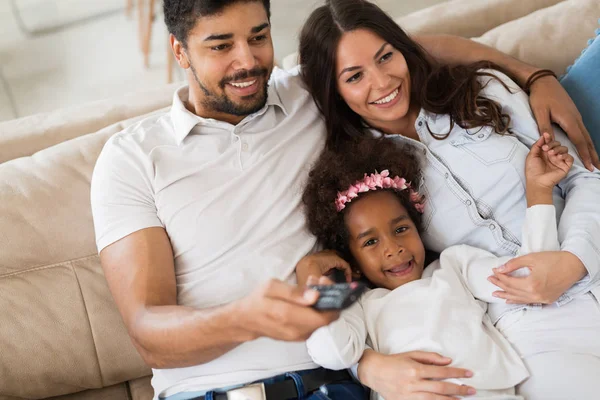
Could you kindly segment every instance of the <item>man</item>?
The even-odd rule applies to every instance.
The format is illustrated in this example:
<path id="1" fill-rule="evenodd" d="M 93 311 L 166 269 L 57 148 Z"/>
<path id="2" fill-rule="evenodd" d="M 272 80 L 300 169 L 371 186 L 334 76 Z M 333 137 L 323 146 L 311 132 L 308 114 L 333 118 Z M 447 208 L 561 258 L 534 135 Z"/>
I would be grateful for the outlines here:
<path id="1" fill-rule="evenodd" d="M 213 399 L 213 389 L 250 396 L 249 392 L 267 393 L 267 399 L 314 396 L 321 386 L 333 398 L 361 398 L 364 394 L 345 372 L 324 371 L 311 362 L 304 341 L 313 331 L 337 318 L 339 314 L 318 312 L 309 307 L 317 300 L 317 293 L 296 286 L 295 267 L 301 258 L 312 251 L 315 241 L 306 230 L 300 203 L 303 180 L 324 145 L 324 124 L 309 94 L 303 90 L 298 77 L 273 68 L 273 50 L 270 33 L 269 0 L 164 0 L 165 21 L 171 33 L 171 45 L 179 65 L 186 70 L 189 85 L 176 91 L 171 110 L 143 121 L 112 137 L 104 148 L 94 172 L 91 197 L 98 247 L 105 275 L 132 340 L 145 362 L 154 369 L 155 398 L 182 399 Z M 430 378 L 468 377 L 468 371 L 444 366 L 451 361 L 433 353 L 396 354 L 400 366 L 394 384 L 413 383 L 414 390 L 449 395 L 466 395 L 469 388 L 450 384 L 432 385 Z M 484 47 L 455 37 L 419 38 L 419 42 L 444 61 L 490 59 L 513 71 L 523 83 L 535 69 Z M 320 253 L 303 260 L 306 271 L 347 267 L 334 254 Z M 547 99 L 554 96 L 572 107 L 566 94 L 555 87 L 559 84 L 550 77 L 538 80 L 534 89 Z M 571 115 L 560 109 L 552 109 L 552 115 Z M 377 367 L 374 363 L 367 366 L 373 372 Z"/>

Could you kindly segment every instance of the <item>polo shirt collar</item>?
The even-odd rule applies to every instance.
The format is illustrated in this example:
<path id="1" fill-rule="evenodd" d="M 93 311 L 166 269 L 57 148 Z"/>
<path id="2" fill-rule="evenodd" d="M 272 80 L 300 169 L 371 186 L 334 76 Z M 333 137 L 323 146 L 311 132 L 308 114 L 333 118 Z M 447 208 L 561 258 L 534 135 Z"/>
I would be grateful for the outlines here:
<path id="1" fill-rule="evenodd" d="M 173 102 L 170 113 L 174 128 L 174 135 L 179 145 L 189 134 L 196 125 L 203 125 L 214 126 L 220 124 L 224 124 L 225 122 L 216 120 L 211 118 L 204 118 L 192 113 L 186 108 L 184 103 L 189 97 L 189 86 L 185 85 L 176 91 L 173 98 Z M 271 83 L 268 88 L 267 102 L 264 108 L 257 112 L 258 115 L 264 113 L 269 106 L 277 106 L 283 111 L 286 116 L 288 115 L 287 111 L 279 95 Z"/>

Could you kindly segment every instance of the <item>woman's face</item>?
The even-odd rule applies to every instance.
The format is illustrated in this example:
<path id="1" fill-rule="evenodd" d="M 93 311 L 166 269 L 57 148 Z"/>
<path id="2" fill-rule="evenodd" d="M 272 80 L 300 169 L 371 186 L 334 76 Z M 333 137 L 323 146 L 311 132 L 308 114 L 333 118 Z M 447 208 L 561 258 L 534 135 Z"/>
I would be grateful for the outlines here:
<path id="1" fill-rule="evenodd" d="M 410 75 L 406 61 L 402 54 L 383 39 L 370 31 L 363 29 L 358 29 L 343 34 L 338 45 L 336 60 L 336 75 L 338 90 L 341 96 L 351 109 L 358 114 L 368 123 L 373 126 L 397 121 L 405 117 L 409 111 L 411 86 Z"/>
<path id="2" fill-rule="evenodd" d="M 352 201 L 344 217 L 349 236 L 349 248 L 361 271 L 370 282 L 377 286 L 392 290 L 404 284 L 421 278 L 424 268 L 425 250 L 417 229 L 407 212 L 396 195 L 388 191 L 377 191 L 363 194 L 358 198 Z"/>

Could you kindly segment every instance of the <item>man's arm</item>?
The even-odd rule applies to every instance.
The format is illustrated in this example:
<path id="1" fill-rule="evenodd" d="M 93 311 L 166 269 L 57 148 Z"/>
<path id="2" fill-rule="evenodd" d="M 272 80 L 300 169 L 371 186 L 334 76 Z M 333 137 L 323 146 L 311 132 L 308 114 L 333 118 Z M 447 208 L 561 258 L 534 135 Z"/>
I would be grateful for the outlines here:
<path id="1" fill-rule="evenodd" d="M 199 309 L 178 305 L 172 248 L 165 230 L 159 227 L 143 229 L 133 233 L 103 249 L 100 256 L 105 275 L 114 298 L 134 344 L 146 363 L 153 368 L 167 368 L 184 367 L 209 362 L 245 342 L 264 336 L 280 340 L 297 341 L 305 340 L 316 329 L 333 321 L 340 314 L 317 312 L 308 306 L 316 301 L 318 294 L 313 291 L 305 291 L 280 281 L 270 281 L 241 300 L 223 306 L 206 309 Z"/>
<path id="2" fill-rule="evenodd" d="M 557 80 L 550 76 L 538 78 L 531 87 L 530 100 L 531 108 L 534 114 L 540 135 L 545 132 L 552 134 L 552 123 L 558 124 L 567 134 L 569 138 L 576 148 L 586 168 L 592 172 L 594 165 L 600 169 L 600 160 L 580 114 L 575 105 L 567 93 Z M 479 61 L 485 60 L 493 62 L 508 71 L 522 88 L 531 74 L 540 69 L 522 62 L 495 49 L 461 37 L 448 35 L 418 35 L 413 37 L 419 44 L 439 62 L 452 65 L 469 64 Z"/>
<path id="3" fill-rule="evenodd" d="M 484 60 L 490 61 L 509 71 L 517 81 L 520 86 L 524 86 L 530 75 L 539 69 L 512 57 L 493 48 L 462 37 L 447 35 L 420 35 L 413 37 L 425 50 L 439 62 L 452 65 L 465 65 Z"/>
<path id="4" fill-rule="evenodd" d="M 239 328 L 235 314 L 235 306 L 219 307 L 207 310 L 199 310 L 177 305 L 175 275 L 172 249 L 164 228 L 148 228 L 136 232 L 118 241 L 104 249 L 100 254 L 102 264 L 108 284 L 134 344 L 146 363 L 153 368 L 164 368 L 172 366 L 182 367 L 207 362 L 225 353 L 248 339 L 250 335 Z"/>

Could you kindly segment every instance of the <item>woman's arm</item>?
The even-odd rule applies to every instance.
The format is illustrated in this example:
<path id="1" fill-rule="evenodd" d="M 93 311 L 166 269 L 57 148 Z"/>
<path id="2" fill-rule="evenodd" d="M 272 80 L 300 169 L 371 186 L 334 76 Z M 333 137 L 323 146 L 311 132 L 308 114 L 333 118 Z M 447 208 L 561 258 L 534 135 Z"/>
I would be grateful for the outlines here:
<path id="1" fill-rule="evenodd" d="M 552 133 L 552 122 L 561 126 L 575 146 L 586 168 L 592 172 L 594 165 L 600 169 L 600 160 L 587 130 L 584 125 L 580 114 L 570 97 L 555 78 L 547 76 L 536 80 L 532 87 L 529 101 L 538 125 L 537 131 L 541 134 L 545 132 Z M 495 49 L 464 38 L 448 35 L 419 35 L 412 37 L 439 62 L 447 64 L 468 64 L 479 61 L 487 60 L 495 63 L 511 73 L 522 88 L 530 75 L 540 69 L 522 62 Z"/>
<path id="2" fill-rule="evenodd" d="M 559 252 L 543 252 L 526 255 L 508 262 L 500 272 L 505 275 L 496 274 L 496 285 L 499 278 L 506 293 L 501 295 L 508 299 L 508 295 L 514 296 L 520 291 L 524 296 L 520 296 L 518 303 L 551 303 L 556 301 L 577 282 L 587 275 L 586 281 L 577 286 L 577 292 L 586 292 L 600 281 L 600 248 L 595 244 L 600 236 L 600 210 L 597 205 L 600 194 L 600 170 L 588 171 L 579 158 L 575 157 L 574 163 L 567 175 L 558 186 L 565 201 L 565 206 L 558 227 L 558 235 L 561 246 Z M 484 90 L 484 95 L 502 104 L 511 118 L 511 128 L 519 140 L 530 148 L 539 138 L 527 97 L 518 87 L 503 74 L 497 74 L 511 89 L 511 94 L 498 83 L 491 81 Z M 568 148 L 570 154 L 574 155 L 575 149 L 563 132 L 557 128 L 554 132 L 555 139 Z M 526 266 L 532 270 L 532 274 L 526 279 L 509 277 L 505 274 Z"/>
<path id="3" fill-rule="evenodd" d="M 380 394 L 384 399 L 407 400 L 418 398 L 446 398 L 446 396 L 466 396 L 476 394 L 475 389 L 469 386 L 450 383 L 442 380 L 456 378 L 468 378 L 473 376 L 472 372 L 467 370 L 448 366 L 453 360 L 436 353 L 417 351 L 405 353 L 386 355 L 367 349 L 360 361 L 358 369 L 358 378 L 364 384 Z"/>

